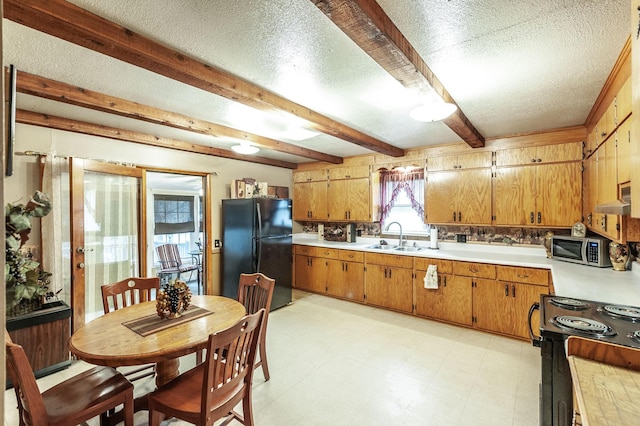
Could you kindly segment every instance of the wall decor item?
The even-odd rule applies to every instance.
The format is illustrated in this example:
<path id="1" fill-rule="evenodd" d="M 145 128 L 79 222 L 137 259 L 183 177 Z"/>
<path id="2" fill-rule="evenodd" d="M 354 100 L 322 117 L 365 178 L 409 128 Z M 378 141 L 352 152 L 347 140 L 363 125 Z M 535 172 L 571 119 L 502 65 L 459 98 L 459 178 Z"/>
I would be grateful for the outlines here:
<path id="1" fill-rule="evenodd" d="M 586 226 L 581 222 L 577 222 L 572 226 L 571 235 L 571 236 L 578 237 L 585 237 L 586 233 Z"/>

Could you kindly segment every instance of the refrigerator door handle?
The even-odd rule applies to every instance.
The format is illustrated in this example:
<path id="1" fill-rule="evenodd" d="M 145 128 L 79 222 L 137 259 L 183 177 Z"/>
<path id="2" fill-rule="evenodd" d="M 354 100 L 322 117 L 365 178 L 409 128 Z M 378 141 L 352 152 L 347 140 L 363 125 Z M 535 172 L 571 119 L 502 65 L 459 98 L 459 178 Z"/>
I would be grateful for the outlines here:
<path id="1" fill-rule="evenodd" d="M 256 202 L 256 208 L 258 227 L 258 235 L 256 251 L 256 260 L 257 258 L 256 273 L 260 273 L 261 260 L 262 246 L 262 223 L 260 203 Z"/>

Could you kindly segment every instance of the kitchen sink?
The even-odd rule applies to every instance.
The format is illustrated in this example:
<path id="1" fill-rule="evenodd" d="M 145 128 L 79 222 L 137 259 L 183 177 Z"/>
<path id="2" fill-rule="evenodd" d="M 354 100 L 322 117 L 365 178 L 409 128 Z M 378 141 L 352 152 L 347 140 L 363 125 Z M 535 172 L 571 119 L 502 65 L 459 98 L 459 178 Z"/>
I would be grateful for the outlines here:
<path id="1" fill-rule="evenodd" d="M 394 251 L 398 251 L 413 252 L 421 251 L 425 249 L 424 247 L 402 246 L 403 247 L 398 247 L 394 248 Z"/>
<path id="2" fill-rule="evenodd" d="M 381 250 L 392 250 L 400 247 L 393 245 L 386 244 L 384 245 L 377 244 L 375 245 L 367 246 L 366 248 L 370 249 Z"/>

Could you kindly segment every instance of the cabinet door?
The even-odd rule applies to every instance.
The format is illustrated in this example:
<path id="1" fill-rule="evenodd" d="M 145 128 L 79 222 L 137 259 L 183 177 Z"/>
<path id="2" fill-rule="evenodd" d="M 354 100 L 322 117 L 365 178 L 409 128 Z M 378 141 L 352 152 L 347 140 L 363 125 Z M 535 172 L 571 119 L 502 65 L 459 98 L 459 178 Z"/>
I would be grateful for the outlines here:
<path id="1" fill-rule="evenodd" d="M 631 114 L 632 110 L 632 97 L 631 78 L 629 78 L 624 84 L 618 93 L 616 99 L 616 125 L 618 126 Z"/>
<path id="2" fill-rule="evenodd" d="M 327 294 L 344 299 L 360 302 L 364 302 L 364 263 L 350 262 L 331 260 L 328 263 Z"/>
<path id="3" fill-rule="evenodd" d="M 598 150 L 598 204 L 611 202 L 618 199 L 617 178 L 616 155 L 615 138 L 609 138 Z M 607 214 L 598 216 L 600 220 L 595 230 L 613 240 L 617 240 L 620 238 L 619 221 L 619 216 Z"/>
<path id="4" fill-rule="evenodd" d="M 310 198 L 310 202 L 309 202 L 311 214 L 311 219 L 316 220 L 327 220 L 328 216 L 327 195 L 328 185 L 326 181 L 322 181 L 318 182 L 309 182 L 309 191 L 308 195 Z"/>
<path id="5" fill-rule="evenodd" d="M 356 221 L 371 222 L 371 192 L 370 179 L 368 178 L 349 179 L 349 190 L 346 198 L 348 205 L 347 204 L 348 218 L 351 221 Z"/>
<path id="6" fill-rule="evenodd" d="M 576 142 L 574 143 L 556 144 L 552 145 L 540 146 L 536 148 L 536 163 L 565 162 L 578 161 L 582 160 L 582 142 Z"/>
<path id="7" fill-rule="evenodd" d="M 525 166 L 521 167 L 511 167 L 499 168 L 496 170 L 495 193 L 495 221 L 496 225 L 514 225 L 518 226 L 533 225 L 535 221 L 535 166 Z"/>
<path id="8" fill-rule="evenodd" d="M 370 169 L 370 165 L 353 165 L 355 166 L 341 167 L 329 169 L 329 179 L 332 180 L 350 179 L 359 178 L 369 178 Z"/>
<path id="9" fill-rule="evenodd" d="M 431 157 L 427 158 L 427 171 L 437 171 L 452 170 L 457 168 L 457 155 L 450 155 L 448 156 Z"/>
<path id="10" fill-rule="evenodd" d="M 520 165 L 525 165 L 537 162 L 536 161 L 536 147 L 520 147 L 522 148 L 517 148 L 501 150 L 496 151 L 496 164 L 499 168 L 501 166 Z"/>
<path id="11" fill-rule="evenodd" d="M 583 169 L 583 215 L 586 226 L 591 229 L 596 222 L 594 220 L 594 207 L 597 201 L 597 166 L 596 161 L 597 157 L 597 153 L 595 153 L 583 162 L 584 171 Z"/>
<path id="12" fill-rule="evenodd" d="M 312 287 L 313 276 L 312 274 L 311 257 L 302 255 L 295 255 L 295 287 L 304 290 L 311 291 Z"/>
<path id="13" fill-rule="evenodd" d="M 458 212 L 457 223 L 470 224 L 491 224 L 491 169 L 476 169 L 474 170 L 463 170 L 456 172 L 457 176 L 456 194 L 455 198 L 456 202 L 456 211 Z"/>
<path id="14" fill-rule="evenodd" d="M 581 221 L 582 201 L 582 179 L 581 162 L 550 164 L 536 166 L 536 225 L 557 226 L 571 226 L 576 222 Z"/>
<path id="15" fill-rule="evenodd" d="M 311 216 L 310 214 L 311 210 L 311 195 L 309 194 L 310 182 L 298 182 L 293 184 L 293 196 L 295 201 L 293 204 L 293 219 L 297 221 L 303 221 L 310 220 Z"/>
<path id="16" fill-rule="evenodd" d="M 327 261 L 321 258 L 297 255 L 295 261 L 296 281 L 296 288 L 317 293 L 325 294 L 326 290 L 327 268 Z"/>
<path id="17" fill-rule="evenodd" d="M 631 120 L 626 120 L 616 131 L 616 150 L 617 164 L 617 183 L 619 184 L 629 182 L 631 179 L 630 173 L 632 149 L 630 130 L 631 130 Z"/>
<path id="18" fill-rule="evenodd" d="M 471 278 L 458 276 L 446 276 L 445 274 L 443 283 L 444 289 L 445 306 L 442 319 L 455 323 L 472 326 L 472 315 L 473 311 Z"/>
<path id="19" fill-rule="evenodd" d="M 413 307 L 413 271 L 409 269 L 387 267 L 388 271 L 388 299 L 385 307 L 395 310 L 412 313 Z"/>
<path id="20" fill-rule="evenodd" d="M 506 334 L 512 334 L 513 330 L 513 322 L 515 321 L 510 293 L 510 287 L 508 283 L 492 280 L 476 279 L 473 291 L 473 308 L 475 319 L 475 326 L 481 329 Z"/>
<path id="21" fill-rule="evenodd" d="M 510 334 L 516 337 L 529 339 L 529 333 L 528 312 L 533 303 L 540 301 L 540 294 L 548 294 L 548 287 L 534 285 L 511 283 L 512 309 L 513 327 Z"/>
<path id="22" fill-rule="evenodd" d="M 329 220 L 337 221 L 343 221 L 348 220 L 348 207 L 347 199 L 349 196 L 349 180 L 332 180 L 329 184 L 329 188 L 331 195 L 328 199 Z"/>
<path id="23" fill-rule="evenodd" d="M 436 172 L 432 173 L 427 173 L 426 192 L 426 211 L 425 223 L 453 223 L 456 210 L 455 195 L 456 197 L 456 187 L 458 183 L 458 172 Z"/>
<path id="24" fill-rule="evenodd" d="M 368 264 L 366 273 L 365 284 L 366 303 L 368 304 L 385 307 L 387 303 L 389 293 L 388 272 L 388 267 L 382 265 Z"/>

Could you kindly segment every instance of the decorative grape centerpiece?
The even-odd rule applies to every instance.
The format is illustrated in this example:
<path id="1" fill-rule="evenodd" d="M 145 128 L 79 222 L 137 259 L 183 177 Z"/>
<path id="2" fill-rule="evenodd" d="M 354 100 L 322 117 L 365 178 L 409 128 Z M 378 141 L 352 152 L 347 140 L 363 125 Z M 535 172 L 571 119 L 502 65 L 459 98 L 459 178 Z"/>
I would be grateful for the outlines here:
<path id="1" fill-rule="evenodd" d="M 162 318 L 175 318 L 180 317 L 183 312 L 187 310 L 190 305 L 191 297 L 191 291 L 185 282 L 177 280 L 175 280 L 161 285 L 161 287 L 156 298 L 156 308 L 158 316 Z"/>

